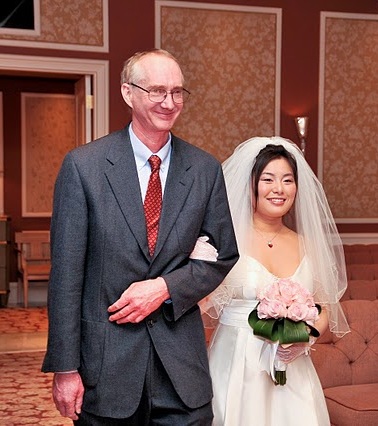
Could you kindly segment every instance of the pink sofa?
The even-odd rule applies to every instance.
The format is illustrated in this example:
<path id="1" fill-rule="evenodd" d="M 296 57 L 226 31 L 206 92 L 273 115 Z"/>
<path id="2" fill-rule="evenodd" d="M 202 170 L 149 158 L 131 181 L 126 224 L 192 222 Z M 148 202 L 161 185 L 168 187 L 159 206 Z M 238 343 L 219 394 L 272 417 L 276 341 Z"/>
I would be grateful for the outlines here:
<path id="1" fill-rule="evenodd" d="M 355 244 L 351 245 L 344 245 L 345 260 L 347 264 L 368 264 L 373 263 L 378 264 L 378 244 Z"/>
<path id="2" fill-rule="evenodd" d="M 324 391 L 332 425 L 339 426 L 378 426 L 378 244 L 355 244 L 344 246 L 344 250 L 347 269 L 348 287 L 342 299 L 342 305 L 352 332 L 340 339 L 328 332 L 322 336 L 313 347 L 312 358 L 319 375 Z"/>
<path id="3" fill-rule="evenodd" d="M 369 300 L 373 301 L 378 299 L 378 280 L 371 280 L 358 279 L 354 280 L 348 280 L 348 286 L 341 300 Z"/>
<path id="4" fill-rule="evenodd" d="M 378 301 L 376 297 L 378 289 L 377 281 L 364 281 L 362 287 L 358 288 L 358 283 L 351 282 L 342 302 L 342 306 L 352 331 L 340 339 L 328 332 L 321 337 L 314 346 L 311 355 L 322 384 L 332 424 L 336 426 L 378 426 Z M 362 297 L 373 300 L 361 300 Z M 359 297 L 359 300 L 350 300 Z"/>

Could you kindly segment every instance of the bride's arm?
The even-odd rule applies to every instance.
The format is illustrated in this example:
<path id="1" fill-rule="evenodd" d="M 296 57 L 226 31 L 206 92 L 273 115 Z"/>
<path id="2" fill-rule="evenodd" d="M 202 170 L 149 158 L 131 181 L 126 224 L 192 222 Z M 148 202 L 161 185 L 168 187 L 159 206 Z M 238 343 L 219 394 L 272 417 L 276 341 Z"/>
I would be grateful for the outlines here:
<path id="1" fill-rule="evenodd" d="M 319 318 L 315 323 L 314 327 L 317 329 L 320 334 L 320 336 L 324 334 L 324 333 L 328 328 L 329 325 L 327 311 L 326 307 L 323 307 L 321 313 L 319 314 Z"/>
<path id="2" fill-rule="evenodd" d="M 316 339 L 311 335 L 309 343 L 296 343 L 289 345 L 279 346 L 277 352 L 279 359 L 285 363 L 289 363 L 293 361 L 298 357 L 303 354 L 309 352 L 309 348 L 315 343 Z M 320 314 L 318 319 L 315 323 L 314 326 L 320 334 L 320 336 L 327 330 L 328 326 L 328 317 L 326 309 L 327 308 L 323 308 Z"/>

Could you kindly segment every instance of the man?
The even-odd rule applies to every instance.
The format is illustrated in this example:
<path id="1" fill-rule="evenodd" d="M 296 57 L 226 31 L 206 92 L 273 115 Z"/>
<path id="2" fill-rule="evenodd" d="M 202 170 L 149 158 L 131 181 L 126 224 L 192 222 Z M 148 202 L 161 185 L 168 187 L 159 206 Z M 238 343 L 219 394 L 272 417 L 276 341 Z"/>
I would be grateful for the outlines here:
<path id="1" fill-rule="evenodd" d="M 43 372 L 54 372 L 53 397 L 59 412 L 79 425 L 210 425 L 212 418 L 211 400 L 212 396 L 204 334 L 198 302 L 217 287 L 237 260 L 238 256 L 221 167 L 212 156 L 169 133 L 181 112 L 188 93 L 183 87 L 183 75 L 175 58 L 163 49 L 134 54 L 126 63 L 121 75 L 121 90 L 123 98 L 132 111 L 132 123 L 124 129 L 75 149 L 66 156 L 56 182 L 51 230 L 52 266 L 49 288 L 49 341 L 43 368 Z M 207 260 L 190 255 L 199 240 L 218 250 L 218 256 Z M 151 194 L 158 190 L 158 206 L 148 207 Z M 153 154 L 159 157 L 160 169 L 148 161 Z M 152 223 L 144 209 L 157 214 Z M 150 191 L 150 175 L 156 186 Z"/>

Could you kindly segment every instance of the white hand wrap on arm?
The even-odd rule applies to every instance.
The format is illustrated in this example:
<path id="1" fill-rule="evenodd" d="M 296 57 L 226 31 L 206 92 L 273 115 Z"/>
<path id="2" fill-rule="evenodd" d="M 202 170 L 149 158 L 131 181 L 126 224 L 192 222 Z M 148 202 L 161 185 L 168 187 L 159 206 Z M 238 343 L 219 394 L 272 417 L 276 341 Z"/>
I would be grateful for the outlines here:
<path id="1" fill-rule="evenodd" d="M 210 261 L 217 262 L 218 252 L 215 247 L 213 247 L 209 242 L 208 244 L 209 237 L 205 236 L 200 236 L 197 240 L 194 248 L 192 252 L 189 256 L 190 259 L 197 260 Z"/>

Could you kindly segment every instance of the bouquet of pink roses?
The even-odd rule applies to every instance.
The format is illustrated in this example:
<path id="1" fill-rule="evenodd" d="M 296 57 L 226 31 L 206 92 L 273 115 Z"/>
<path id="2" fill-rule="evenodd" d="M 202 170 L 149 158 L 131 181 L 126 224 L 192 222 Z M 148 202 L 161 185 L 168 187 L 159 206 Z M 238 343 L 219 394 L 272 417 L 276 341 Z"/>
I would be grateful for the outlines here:
<path id="1" fill-rule="evenodd" d="M 266 287 L 258 293 L 259 302 L 257 306 L 249 315 L 248 321 L 253 330 L 255 335 L 260 336 L 272 342 L 282 345 L 289 345 L 293 343 L 305 342 L 309 342 L 309 336 L 319 337 L 319 332 L 314 328 L 314 324 L 322 308 L 315 303 L 312 294 L 306 289 L 289 279 L 279 279 L 270 286 Z M 283 366 L 279 370 L 275 368 L 274 375 L 276 384 L 283 385 L 286 383 L 286 372 Z"/>

